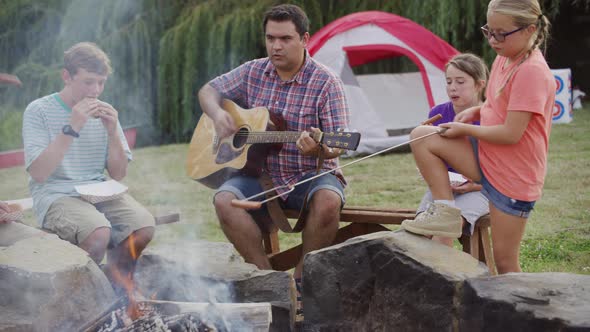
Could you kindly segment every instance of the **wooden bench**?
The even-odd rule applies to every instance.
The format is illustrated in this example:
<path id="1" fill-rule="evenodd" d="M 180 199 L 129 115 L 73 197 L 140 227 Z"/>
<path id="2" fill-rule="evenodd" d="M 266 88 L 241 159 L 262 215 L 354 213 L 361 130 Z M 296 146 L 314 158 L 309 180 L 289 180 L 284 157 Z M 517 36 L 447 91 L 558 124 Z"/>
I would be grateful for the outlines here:
<path id="1" fill-rule="evenodd" d="M 403 220 L 415 218 L 415 209 L 391 209 L 349 206 L 345 206 L 341 212 L 340 221 L 351 223 L 339 229 L 333 244 L 338 244 L 350 238 L 379 231 L 390 231 L 385 225 L 400 225 Z M 496 274 L 490 239 L 490 225 L 489 216 L 485 216 L 477 220 L 473 236 L 463 235 L 460 240 L 464 251 L 487 265 L 491 274 Z M 294 268 L 302 255 L 302 248 L 301 244 L 281 252 L 278 234 L 278 228 L 268 233 L 263 233 L 263 245 L 274 270 L 285 271 Z M 299 211 L 295 210 L 285 210 L 285 215 L 290 219 L 297 219 Z"/>
<path id="2" fill-rule="evenodd" d="M 497 273 L 492 248 L 490 235 L 491 236 L 490 216 L 486 215 L 479 218 L 476 222 L 473 233 L 471 236 L 463 234 L 459 240 L 462 245 L 463 251 L 473 256 L 473 257 L 486 264 L 492 275 L 496 275 Z"/>

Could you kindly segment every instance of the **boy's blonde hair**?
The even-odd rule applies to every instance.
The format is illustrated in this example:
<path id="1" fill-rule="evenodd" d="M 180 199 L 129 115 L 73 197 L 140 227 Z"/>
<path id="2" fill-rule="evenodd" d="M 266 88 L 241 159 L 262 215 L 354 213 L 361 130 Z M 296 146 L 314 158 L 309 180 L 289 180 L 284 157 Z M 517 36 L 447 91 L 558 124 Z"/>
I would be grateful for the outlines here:
<path id="1" fill-rule="evenodd" d="M 110 60 L 106 54 L 95 44 L 90 42 L 89 42 L 82 42 L 74 45 L 66 51 L 64 53 L 64 67 L 72 76 L 77 73 L 78 69 L 82 68 L 90 72 L 101 75 L 110 75 L 112 71 Z"/>
<path id="2" fill-rule="evenodd" d="M 473 54 L 469 53 L 463 53 L 453 57 L 445 66 L 445 72 L 448 67 L 452 65 L 459 70 L 466 73 L 473 78 L 476 84 L 479 84 L 480 81 L 484 81 L 484 85 L 481 90 L 478 97 L 483 102 L 485 98 L 485 87 L 487 83 L 489 75 L 489 71 L 487 66 L 483 60 L 479 57 Z"/>
<path id="3" fill-rule="evenodd" d="M 543 54 L 545 54 L 547 43 L 549 37 L 550 23 L 546 16 L 543 14 L 538 0 L 493 0 L 489 2 L 487 14 L 497 13 L 511 17 L 517 27 L 526 27 L 530 25 L 535 25 L 537 29 L 533 37 L 534 39 L 530 47 L 517 65 L 512 71 L 503 85 L 496 94 L 496 96 L 502 92 L 519 66 L 529 57 L 533 50 L 543 45 Z"/>

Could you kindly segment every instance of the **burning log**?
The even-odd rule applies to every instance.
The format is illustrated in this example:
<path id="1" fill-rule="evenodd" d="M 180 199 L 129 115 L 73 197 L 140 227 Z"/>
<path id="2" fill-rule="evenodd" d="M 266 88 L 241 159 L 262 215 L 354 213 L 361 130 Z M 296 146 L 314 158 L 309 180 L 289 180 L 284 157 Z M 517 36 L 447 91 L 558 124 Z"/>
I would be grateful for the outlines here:
<path id="1" fill-rule="evenodd" d="M 86 324 L 79 329 L 80 332 L 90 332 L 98 330 L 101 325 L 103 325 L 111 314 L 113 312 L 118 308 L 124 307 L 127 302 L 127 296 L 121 296 L 98 315 L 97 317 Z"/>
<path id="2" fill-rule="evenodd" d="M 127 314 L 128 308 L 123 306 L 104 314 L 95 321 L 88 324 L 80 331 L 89 332 L 102 332 L 151 331 L 231 331 L 236 330 L 259 331 L 268 331 L 272 320 L 271 307 L 270 303 L 196 303 L 146 300 L 137 302 L 140 317 L 132 320 Z"/>
<path id="3" fill-rule="evenodd" d="M 192 314 L 189 313 L 172 316 L 164 317 L 156 314 L 152 314 L 146 317 L 143 317 L 135 321 L 130 325 L 115 331 L 122 332 L 166 332 L 170 331 L 173 332 L 177 331 L 182 332 L 202 332 L 225 331 L 229 331 L 226 329 L 219 329 L 202 321 L 199 317 L 196 317 Z M 99 332 L 108 332 L 113 330 L 99 330 Z"/>
<path id="4" fill-rule="evenodd" d="M 201 318 L 206 322 L 213 322 L 216 328 L 232 330 L 239 329 L 245 329 L 249 331 L 268 331 L 272 320 L 271 306 L 270 303 L 199 303 L 183 302 L 161 301 L 143 301 L 139 303 L 141 310 L 153 310 L 162 314 L 171 315 L 179 315 L 189 313 Z"/>

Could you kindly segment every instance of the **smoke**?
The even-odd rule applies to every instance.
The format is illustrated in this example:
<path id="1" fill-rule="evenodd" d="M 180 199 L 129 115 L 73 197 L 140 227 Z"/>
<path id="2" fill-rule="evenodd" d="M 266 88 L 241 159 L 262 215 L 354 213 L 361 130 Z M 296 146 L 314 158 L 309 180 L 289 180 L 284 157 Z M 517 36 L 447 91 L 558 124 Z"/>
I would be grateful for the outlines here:
<path id="1" fill-rule="evenodd" d="M 206 321 L 214 322 L 214 326 L 223 326 L 227 327 L 236 326 L 244 326 L 244 322 L 241 318 L 230 312 L 224 312 L 224 308 L 216 304 L 237 302 L 233 283 L 238 276 L 243 276 L 245 269 L 241 268 L 242 264 L 233 264 L 241 262 L 237 257 L 231 245 L 220 243 L 190 241 L 177 241 L 173 243 L 156 245 L 146 250 L 138 262 L 135 278 L 138 291 L 146 298 L 166 301 L 204 303 L 208 303 L 209 307 L 205 311 L 200 313 Z"/>

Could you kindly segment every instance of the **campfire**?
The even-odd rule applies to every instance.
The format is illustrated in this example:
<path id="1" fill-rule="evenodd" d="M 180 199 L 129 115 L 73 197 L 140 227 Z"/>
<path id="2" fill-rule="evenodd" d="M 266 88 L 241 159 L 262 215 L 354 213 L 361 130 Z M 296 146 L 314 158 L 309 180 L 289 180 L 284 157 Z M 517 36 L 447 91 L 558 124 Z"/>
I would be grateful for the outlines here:
<path id="1" fill-rule="evenodd" d="M 92 332 L 159 331 L 185 331 L 189 332 L 214 331 L 229 331 L 239 329 L 244 329 L 250 331 L 268 331 L 272 317 L 270 303 L 202 303 L 159 301 L 154 300 L 157 294 L 152 294 L 149 300 L 145 299 L 144 295 L 138 292 L 135 286 L 132 272 L 125 274 L 114 268 L 110 274 L 113 282 L 122 286 L 126 294 L 116 301 L 96 319 L 87 324 L 81 331 Z M 134 238 L 130 235 L 129 242 L 129 249 L 130 255 L 134 261 L 138 258 Z"/>
<path id="2" fill-rule="evenodd" d="M 125 290 L 126 295 L 122 296 L 97 318 L 87 324 L 80 331 L 91 332 L 160 331 L 165 332 L 184 331 L 191 332 L 244 330 L 253 331 L 268 331 L 272 318 L 270 303 L 200 303 L 159 301 L 153 300 L 157 294 L 151 296 L 152 300 L 137 300 L 145 297 L 137 291 L 133 278 L 133 272 L 123 273 L 113 267 L 110 271 L 110 276 L 114 282 Z M 128 243 L 128 250 L 134 262 L 138 259 L 134 236 L 130 235 Z"/>

